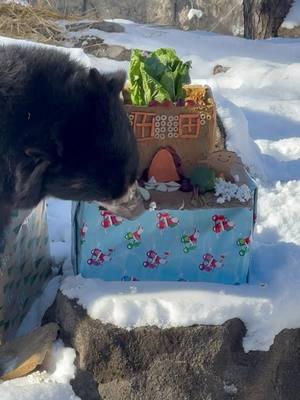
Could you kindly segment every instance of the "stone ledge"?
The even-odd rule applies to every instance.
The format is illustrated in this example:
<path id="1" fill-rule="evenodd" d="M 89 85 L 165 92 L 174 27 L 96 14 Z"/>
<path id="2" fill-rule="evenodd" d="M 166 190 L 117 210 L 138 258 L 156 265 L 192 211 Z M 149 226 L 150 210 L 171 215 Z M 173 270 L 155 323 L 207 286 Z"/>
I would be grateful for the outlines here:
<path id="1" fill-rule="evenodd" d="M 90 318 L 81 306 L 59 293 L 55 303 L 47 315 L 47 320 L 55 320 L 60 324 L 62 337 L 67 344 L 73 346 L 78 354 L 78 365 L 81 371 L 88 371 L 97 385 L 100 398 L 108 400 L 143 399 L 185 400 L 216 399 L 262 400 L 271 399 L 296 400 L 300 392 L 300 329 L 286 329 L 276 336 L 274 343 L 268 352 L 254 351 L 245 354 L 241 343 L 247 330 L 240 319 L 233 319 L 219 326 L 196 326 L 166 329 L 162 330 L 155 327 L 141 327 L 129 331 Z"/>

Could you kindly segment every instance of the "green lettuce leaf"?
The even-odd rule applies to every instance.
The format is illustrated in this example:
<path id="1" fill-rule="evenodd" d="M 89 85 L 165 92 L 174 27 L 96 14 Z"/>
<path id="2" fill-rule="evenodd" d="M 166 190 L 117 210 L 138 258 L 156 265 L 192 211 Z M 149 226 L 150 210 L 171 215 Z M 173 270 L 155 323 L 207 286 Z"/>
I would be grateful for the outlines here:
<path id="1" fill-rule="evenodd" d="M 174 102 L 183 97 L 182 85 L 190 82 L 189 71 L 191 65 L 190 61 L 183 63 L 177 56 L 175 50 L 161 48 L 147 55 L 143 54 L 140 50 L 136 49 L 132 51 L 131 59 L 129 68 L 130 90 L 131 100 L 134 105 L 148 105 L 151 100 L 155 100 L 161 102 L 165 100 L 170 100 Z"/>

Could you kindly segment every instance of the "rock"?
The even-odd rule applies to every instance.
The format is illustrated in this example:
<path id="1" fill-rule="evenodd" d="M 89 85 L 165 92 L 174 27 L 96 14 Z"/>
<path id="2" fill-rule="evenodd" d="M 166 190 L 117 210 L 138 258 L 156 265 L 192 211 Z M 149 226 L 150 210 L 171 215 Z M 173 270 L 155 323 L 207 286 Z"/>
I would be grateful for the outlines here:
<path id="1" fill-rule="evenodd" d="M 246 331 L 244 324 L 238 319 L 233 319 L 219 326 L 197 326 L 171 328 L 162 330 L 153 326 L 126 330 L 90 318 L 81 306 L 59 293 L 48 317 L 57 320 L 61 325 L 61 333 L 66 344 L 75 348 L 78 354 L 79 369 L 89 372 L 97 384 L 100 398 L 108 400 L 141 399 L 150 400 L 197 400 L 201 399 L 244 400 L 254 400 L 277 399 L 294 400 L 299 398 L 300 388 L 300 329 L 286 329 L 276 336 L 275 340 L 269 351 L 253 351 L 245 353 L 242 346 L 242 341 Z"/>
<path id="2" fill-rule="evenodd" d="M 0 380 L 8 380 L 24 376 L 33 371 L 43 362 L 47 352 L 51 349 L 52 343 L 56 340 L 58 332 L 58 325 L 55 323 L 50 323 L 43 326 L 24 336 L 16 338 L 0 347 Z"/>
<path id="3" fill-rule="evenodd" d="M 161 183 L 165 182 L 176 181 L 180 179 L 178 175 L 172 154 L 166 149 L 160 149 L 156 153 L 151 162 L 148 173 L 148 178 L 154 177 L 157 182 Z"/>
<path id="4" fill-rule="evenodd" d="M 218 64 L 214 66 L 213 71 L 213 75 L 215 75 L 221 73 L 226 73 L 230 68 L 231 67 L 221 65 L 219 64 Z"/>
<path id="5" fill-rule="evenodd" d="M 111 33 L 118 33 L 123 32 L 125 31 L 124 27 L 119 24 L 113 22 L 101 21 L 91 22 L 93 21 L 89 22 L 77 22 L 70 24 L 65 25 L 65 28 L 69 31 L 76 32 L 89 29 L 93 29 Z"/>
<path id="6" fill-rule="evenodd" d="M 131 54 L 131 50 L 127 49 L 122 46 L 116 45 L 109 45 L 104 43 L 103 39 L 96 36 L 90 35 L 84 35 L 72 43 L 72 46 L 78 48 L 82 48 L 87 54 L 91 54 L 97 57 L 104 57 L 115 60 L 120 61 L 126 61 L 130 60 Z"/>
<path id="7" fill-rule="evenodd" d="M 85 400 L 101 400 L 101 398 L 99 394 L 97 389 L 97 385 L 93 378 L 92 374 L 87 371 L 79 369 L 77 369 L 75 378 L 70 382 L 72 386 L 74 392 L 80 399 Z"/>

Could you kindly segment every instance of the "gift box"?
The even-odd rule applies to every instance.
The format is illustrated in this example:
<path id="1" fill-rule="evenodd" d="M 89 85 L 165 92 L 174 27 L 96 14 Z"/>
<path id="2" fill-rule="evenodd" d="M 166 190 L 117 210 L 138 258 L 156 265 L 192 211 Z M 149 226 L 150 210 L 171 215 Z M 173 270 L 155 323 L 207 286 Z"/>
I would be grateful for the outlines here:
<path id="1" fill-rule="evenodd" d="M 4 234 L 4 240 L 0 249 L 0 343 L 12 337 L 16 332 L 24 317 L 28 311 L 35 297 L 42 289 L 51 274 L 51 264 L 48 233 L 46 215 L 46 206 L 43 201 L 33 211 L 14 210 L 11 221 Z"/>
<path id="2" fill-rule="evenodd" d="M 129 221 L 115 215 L 108 211 L 99 209 L 94 203 L 73 203 L 73 262 L 76 272 L 87 278 L 98 278 L 111 281 L 137 281 L 142 280 L 165 281 L 202 281 L 232 284 L 247 283 L 251 258 L 251 245 L 256 213 L 257 188 L 254 182 L 235 153 L 226 151 L 218 151 L 211 154 L 200 163 L 213 169 L 224 178 L 237 181 L 239 186 L 247 185 L 250 195 L 248 200 L 241 201 L 237 199 L 220 203 L 213 192 L 202 194 L 196 206 L 191 200 L 191 193 L 176 192 L 166 193 L 151 191 L 151 199 L 146 205 L 147 209 L 143 215 L 134 221 Z M 149 202 L 153 200 L 160 206 L 156 209 L 149 209 Z"/>

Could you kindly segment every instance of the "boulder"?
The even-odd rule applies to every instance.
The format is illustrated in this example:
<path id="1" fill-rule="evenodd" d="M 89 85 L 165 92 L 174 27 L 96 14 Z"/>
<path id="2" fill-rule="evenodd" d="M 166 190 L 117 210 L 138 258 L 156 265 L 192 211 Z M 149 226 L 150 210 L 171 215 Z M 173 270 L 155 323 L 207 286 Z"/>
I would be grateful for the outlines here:
<path id="1" fill-rule="evenodd" d="M 139 399 L 152 400 L 181 400 L 218 399 L 258 400 L 275 399 L 295 400 L 299 397 L 300 389 L 300 329 L 286 329 L 276 336 L 275 340 L 269 351 L 252 351 L 245 354 L 242 344 L 246 329 L 242 321 L 238 319 L 233 319 L 219 326 L 196 326 L 172 328 L 162 330 L 156 327 L 144 327 L 127 330 L 90 318 L 81 306 L 59 293 L 55 303 L 47 316 L 47 320 L 56 320 L 61 326 L 61 333 L 66 344 L 73 346 L 78 354 L 78 366 L 81 372 L 86 370 L 97 386 L 99 398 L 109 400 Z"/>
<path id="2" fill-rule="evenodd" d="M 120 61 L 126 61 L 130 60 L 131 54 L 131 50 L 125 48 L 125 47 L 118 45 L 109 45 L 105 43 L 103 39 L 93 35 L 84 35 L 72 42 L 71 42 L 73 47 L 78 48 L 82 48 L 87 54 L 91 54 L 98 58 L 104 57 L 115 60 Z"/>
<path id="3" fill-rule="evenodd" d="M 215 75 L 221 73 L 226 73 L 230 68 L 231 67 L 221 65 L 219 64 L 218 64 L 214 66 L 213 71 L 213 75 Z"/>
<path id="4" fill-rule="evenodd" d="M 125 30 L 123 26 L 114 22 L 102 21 L 92 21 L 90 22 L 77 22 L 65 25 L 65 28 L 69 31 L 76 32 L 85 30 L 90 29 L 98 30 L 110 33 L 115 32 L 119 33 L 120 32 L 124 32 L 124 29 Z"/>

